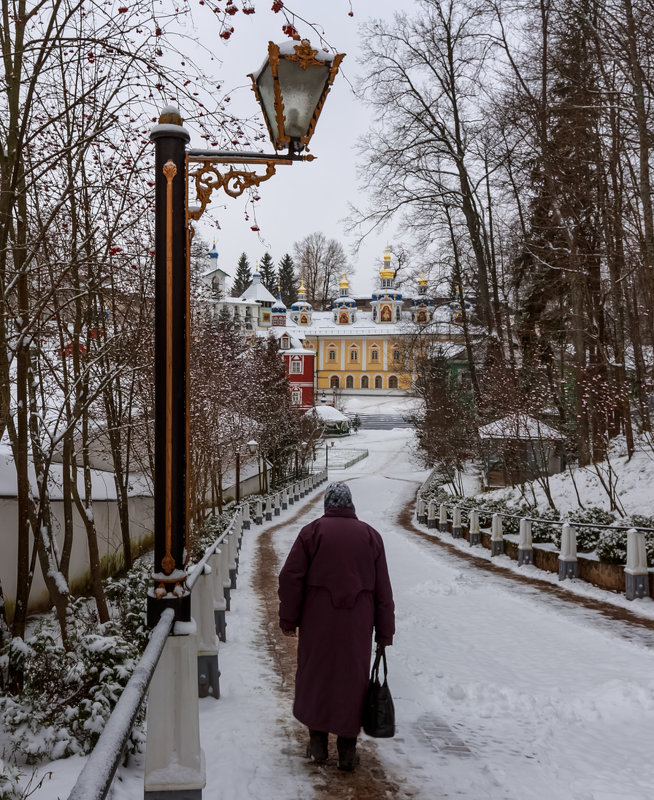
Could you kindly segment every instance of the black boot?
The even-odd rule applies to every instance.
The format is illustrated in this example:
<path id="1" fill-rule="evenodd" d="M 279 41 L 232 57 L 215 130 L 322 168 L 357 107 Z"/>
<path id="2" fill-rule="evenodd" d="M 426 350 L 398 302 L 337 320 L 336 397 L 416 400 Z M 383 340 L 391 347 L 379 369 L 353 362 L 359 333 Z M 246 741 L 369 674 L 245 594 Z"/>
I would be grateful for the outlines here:
<path id="1" fill-rule="evenodd" d="M 350 738 L 338 736 L 337 740 L 338 760 L 338 769 L 345 771 L 353 771 L 356 765 L 359 761 L 356 751 L 357 737 Z"/>
<path id="2" fill-rule="evenodd" d="M 307 749 L 307 756 L 313 760 L 316 764 L 323 764 L 327 761 L 328 755 L 328 733 L 314 730 L 309 730 L 310 736 L 310 740 Z"/>

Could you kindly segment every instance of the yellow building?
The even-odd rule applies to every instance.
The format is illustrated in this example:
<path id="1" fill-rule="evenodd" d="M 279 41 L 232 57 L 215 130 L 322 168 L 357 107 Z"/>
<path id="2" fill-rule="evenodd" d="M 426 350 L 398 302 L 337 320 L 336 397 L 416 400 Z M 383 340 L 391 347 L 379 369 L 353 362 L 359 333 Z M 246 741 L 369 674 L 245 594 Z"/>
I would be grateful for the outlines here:
<path id="1" fill-rule="evenodd" d="M 418 282 L 418 292 L 407 305 L 400 291 L 394 287 L 394 274 L 388 249 L 380 272 L 380 288 L 372 293 L 369 308 L 361 309 L 349 294 L 349 283 L 344 273 L 339 285 L 340 291 L 331 311 L 315 312 L 307 300 L 305 287 L 301 284 L 298 301 L 288 309 L 278 300 L 272 310 L 271 327 L 263 329 L 260 319 L 258 335 L 276 335 L 284 345 L 285 351 L 294 347 L 315 352 L 314 387 L 319 396 L 322 391 L 338 389 L 348 393 L 372 393 L 379 391 L 402 394 L 411 390 L 415 376 L 411 371 L 409 354 L 418 332 L 427 329 L 432 333 L 442 325 L 442 329 L 436 333 L 440 341 L 460 341 L 460 333 L 452 330 L 450 309 L 441 308 L 435 313 L 433 300 L 427 296 L 427 281 L 423 276 Z"/>

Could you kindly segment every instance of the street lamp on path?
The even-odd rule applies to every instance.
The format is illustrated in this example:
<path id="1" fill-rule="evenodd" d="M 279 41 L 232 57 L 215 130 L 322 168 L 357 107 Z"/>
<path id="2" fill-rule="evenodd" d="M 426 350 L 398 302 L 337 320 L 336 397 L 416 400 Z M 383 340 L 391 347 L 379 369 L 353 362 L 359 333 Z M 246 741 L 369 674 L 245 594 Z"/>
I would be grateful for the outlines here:
<path id="1" fill-rule="evenodd" d="M 277 166 L 315 158 L 305 153 L 343 56 L 312 48 L 308 40 L 297 39 L 278 45 L 269 42 L 267 58 L 260 70 L 252 75 L 253 89 L 260 103 L 275 150 L 273 154 L 219 150 L 187 149 L 190 138 L 177 107 L 167 106 L 150 134 L 155 146 L 155 452 L 154 489 L 155 500 L 153 584 L 147 594 L 148 625 L 155 625 L 165 607 L 173 606 L 178 621 L 190 621 L 190 593 L 186 585 L 188 551 L 188 499 L 187 476 L 189 437 L 190 239 L 192 235 L 191 222 L 201 219 L 215 189 L 223 189 L 228 196 L 237 198 L 248 188 L 257 186 L 274 175 Z M 188 186 L 192 183 L 198 203 L 192 207 L 188 201 Z"/>

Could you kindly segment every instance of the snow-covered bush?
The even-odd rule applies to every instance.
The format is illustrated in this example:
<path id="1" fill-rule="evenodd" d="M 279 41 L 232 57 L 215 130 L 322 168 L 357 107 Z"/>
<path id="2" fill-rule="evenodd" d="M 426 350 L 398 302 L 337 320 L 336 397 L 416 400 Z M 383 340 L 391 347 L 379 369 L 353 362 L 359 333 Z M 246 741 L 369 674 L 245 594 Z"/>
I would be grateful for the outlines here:
<path id="1" fill-rule="evenodd" d="M 24 689 L 19 697 L 5 696 L 0 707 L 3 727 L 9 736 L 13 751 L 29 763 L 89 752 L 95 744 L 116 702 L 133 671 L 140 655 L 140 648 L 136 639 L 127 638 L 120 629 L 121 623 L 117 620 L 100 625 L 86 600 L 82 598 L 71 602 L 68 649 L 64 648 L 52 619 L 45 617 L 25 643 L 29 651 L 24 661 Z M 136 725 L 127 744 L 127 752 L 136 752 L 142 741 L 141 729 Z"/>
<path id="2" fill-rule="evenodd" d="M 532 540 L 537 543 L 558 543 L 557 546 L 560 546 L 561 534 L 561 524 L 555 524 L 560 518 L 559 510 L 548 508 L 534 512 L 530 512 L 529 516 L 535 517 L 539 521 L 532 521 Z"/>
<path id="3" fill-rule="evenodd" d="M 147 590 L 150 584 L 152 567 L 152 556 L 148 555 L 137 559 L 129 573 L 120 577 L 113 577 L 105 579 L 105 590 L 107 598 L 111 603 L 112 609 L 112 617 L 117 621 L 122 635 L 128 640 L 136 644 L 140 652 L 144 649 L 149 637 L 149 630 L 147 626 L 146 603 Z"/>
<path id="4" fill-rule="evenodd" d="M 627 531 L 623 529 L 616 529 L 602 532 L 596 548 L 596 552 L 601 562 L 612 564 L 626 564 L 627 550 Z M 645 537 L 648 565 L 654 565 L 654 533 L 646 533 Z M 631 520 L 634 526 L 645 527 L 654 527 L 652 518 L 634 515 Z"/>
<path id="5" fill-rule="evenodd" d="M 627 538 L 626 531 L 622 529 L 604 530 L 601 534 L 596 547 L 596 551 L 600 561 L 604 563 L 613 564 L 625 564 L 627 551 Z"/>
<path id="6" fill-rule="evenodd" d="M 3 759 L 0 759 L 0 800 L 16 800 L 21 797 L 21 791 L 19 785 L 19 781 L 21 774 L 17 768 Z"/>

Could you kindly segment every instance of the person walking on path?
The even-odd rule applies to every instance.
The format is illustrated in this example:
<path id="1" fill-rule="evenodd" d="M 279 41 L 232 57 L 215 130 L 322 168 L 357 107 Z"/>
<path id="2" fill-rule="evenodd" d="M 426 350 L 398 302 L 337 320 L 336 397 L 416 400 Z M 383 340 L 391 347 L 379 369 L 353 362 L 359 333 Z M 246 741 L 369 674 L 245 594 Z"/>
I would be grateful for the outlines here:
<path id="1" fill-rule="evenodd" d="M 280 626 L 285 636 L 299 635 L 293 715 L 309 728 L 310 739 L 307 753 L 316 763 L 324 763 L 328 756 L 328 733 L 337 734 L 338 769 L 352 771 L 356 762 L 356 741 L 361 727 L 364 702 L 369 679 L 373 628 L 377 646 L 383 648 L 392 644 L 394 632 L 394 604 L 382 538 L 376 530 L 357 518 L 349 487 L 343 481 L 328 484 L 324 500 L 325 515 L 303 527 L 291 549 L 279 576 Z"/>

